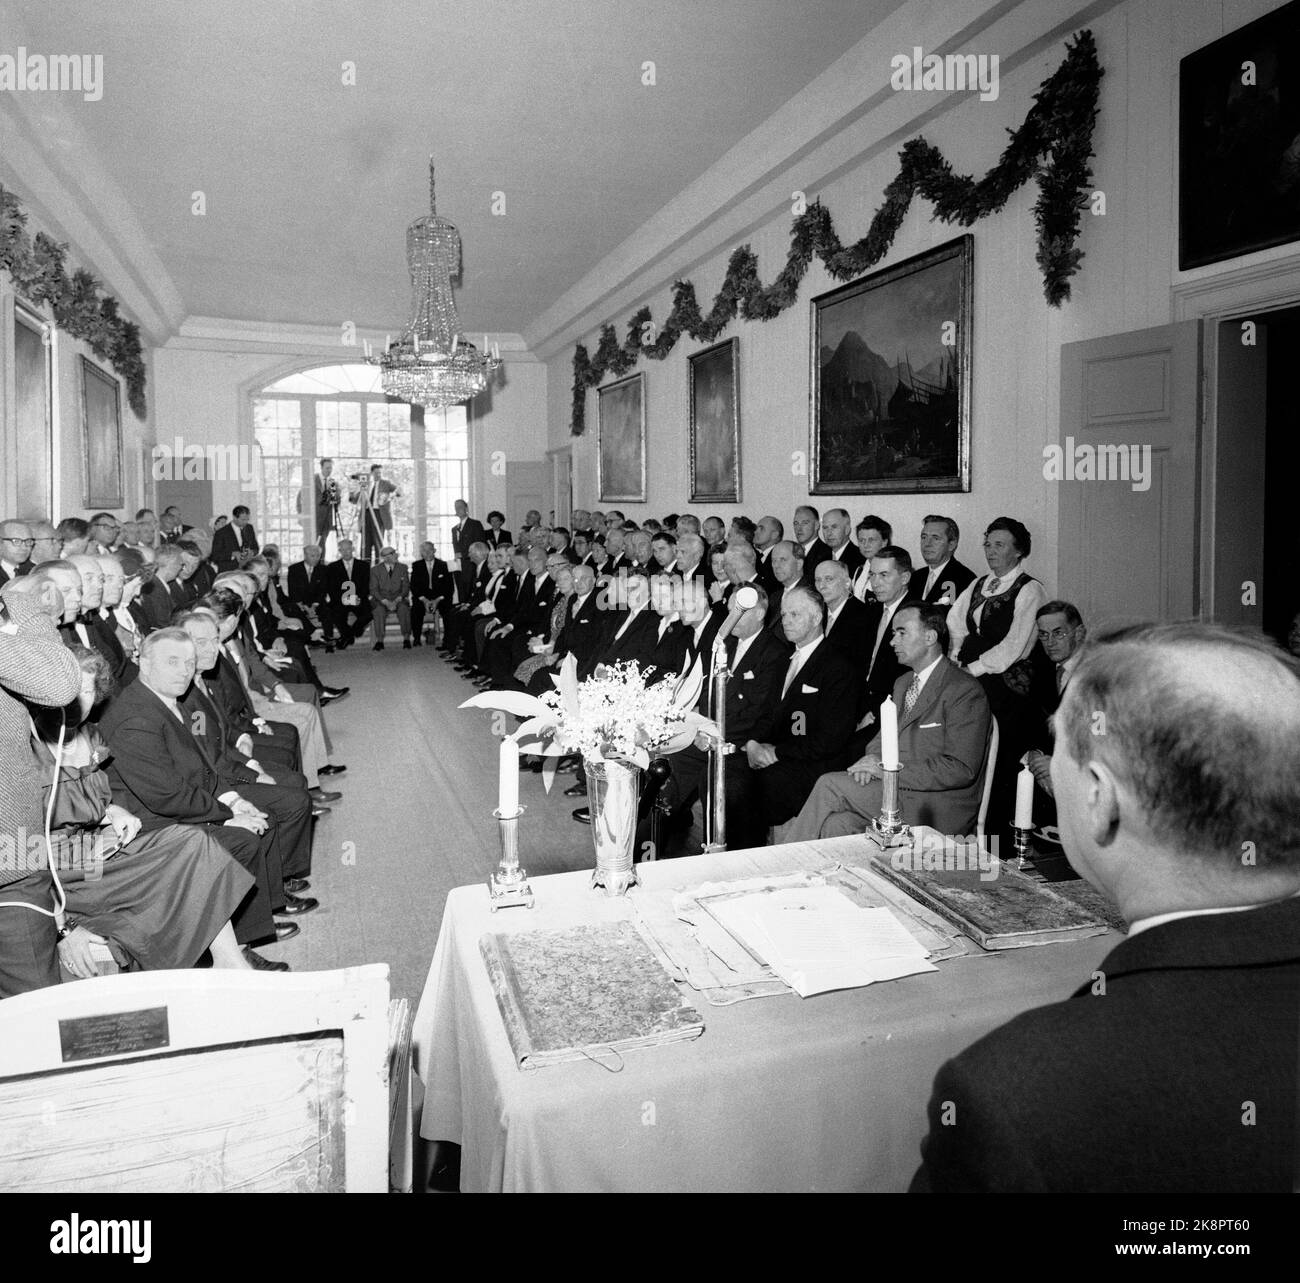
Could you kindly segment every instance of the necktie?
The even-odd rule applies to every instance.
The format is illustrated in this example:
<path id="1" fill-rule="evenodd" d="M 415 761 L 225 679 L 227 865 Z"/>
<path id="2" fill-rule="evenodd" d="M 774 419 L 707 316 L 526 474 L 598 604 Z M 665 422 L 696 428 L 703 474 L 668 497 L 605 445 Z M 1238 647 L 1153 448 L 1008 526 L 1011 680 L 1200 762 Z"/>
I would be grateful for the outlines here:
<path id="1" fill-rule="evenodd" d="M 1066 684 L 1068 674 L 1063 663 L 1057 665 L 1056 678 L 1056 687 L 1058 694 L 1062 693 Z"/>
<path id="2" fill-rule="evenodd" d="M 788 667 L 783 686 L 782 699 L 786 697 L 802 665 L 802 651 L 796 650 L 792 656 Z"/>
<path id="3" fill-rule="evenodd" d="M 903 710 L 904 717 L 908 716 L 915 706 L 921 690 L 921 683 L 919 675 L 914 675 L 905 695 Z"/>

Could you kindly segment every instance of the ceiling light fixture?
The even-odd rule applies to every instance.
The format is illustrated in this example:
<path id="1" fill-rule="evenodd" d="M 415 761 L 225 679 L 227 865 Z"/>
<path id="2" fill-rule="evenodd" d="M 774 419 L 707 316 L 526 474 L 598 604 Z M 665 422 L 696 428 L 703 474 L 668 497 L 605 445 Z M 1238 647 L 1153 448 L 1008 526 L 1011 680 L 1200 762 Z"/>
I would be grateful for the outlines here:
<path id="1" fill-rule="evenodd" d="M 407 329 L 379 355 L 374 355 L 366 343 L 366 362 L 380 367 L 382 388 L 387 395 L 436 410 L 469 400 L 484 390 L 501 363 L 498 347 L 490 347 L 485 333 L 481 351 L 461 334 L 450 281 L 461 272 L 461 240 L 456 226 L 436 214 L 433 159 L 429 165 L 430 214 L 416 219 L 407 229 L 406 250 L 413 295 L 413 317 Z"/>

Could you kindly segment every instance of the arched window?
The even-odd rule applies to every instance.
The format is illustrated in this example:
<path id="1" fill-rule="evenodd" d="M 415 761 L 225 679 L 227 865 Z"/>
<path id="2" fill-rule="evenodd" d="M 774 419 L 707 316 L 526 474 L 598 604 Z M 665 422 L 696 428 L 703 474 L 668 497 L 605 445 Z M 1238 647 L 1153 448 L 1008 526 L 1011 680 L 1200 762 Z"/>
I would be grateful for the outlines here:
<path id="1" fill-rule="evenodd" d="M 362 552 L 360 489 L 354 478 L 367 475 L 371 464 L 381 464 L 383 477 L 398 487 L 391 500 L 392 530 L 385 535 L 404 562 L 414 560 L 422 540 L 433 540 L 441 557 L 450 557 L 455 499 L 468 497 L 468 422 L 464 405 L 435 412 L 384 396 L 377 368 L 361 363 L 325 366 L 294 373 L 265 386 L 253 398 L 255 440 L 260 453 L 258 533 L 262 543 L 276 543 L 286 565 L 301 558 L 303 545 L 325 535 L 327 559 L 335 557 L 338 537 L 352 537 L 358 556 Z M 317 530 L 313 479 L 322 457 L 330 457 L 343 494 L 336 521 L 323 530 Z"/>

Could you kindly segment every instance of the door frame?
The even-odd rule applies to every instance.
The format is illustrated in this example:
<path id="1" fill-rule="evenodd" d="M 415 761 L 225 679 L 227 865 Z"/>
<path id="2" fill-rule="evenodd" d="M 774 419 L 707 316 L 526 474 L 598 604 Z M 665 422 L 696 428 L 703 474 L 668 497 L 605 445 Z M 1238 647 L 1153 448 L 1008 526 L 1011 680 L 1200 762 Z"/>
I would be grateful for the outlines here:
<path id="1" fill-rule="evenodd" d="M 1215 599 L 1215 565 L 1217 422 L 1220 322 L 1257 317 L 1269 312 L 1300 305 L 1300 249 L 1291 249 L 1284 255 L 1254 261 L 1223 271 L 1203 269 L 1196 273 L 1176 274 L 1171 290 L 1172 321 L 1202 319 L 1201 460 L 1198 603 L 1201 616 L 1212 610 Z"/>

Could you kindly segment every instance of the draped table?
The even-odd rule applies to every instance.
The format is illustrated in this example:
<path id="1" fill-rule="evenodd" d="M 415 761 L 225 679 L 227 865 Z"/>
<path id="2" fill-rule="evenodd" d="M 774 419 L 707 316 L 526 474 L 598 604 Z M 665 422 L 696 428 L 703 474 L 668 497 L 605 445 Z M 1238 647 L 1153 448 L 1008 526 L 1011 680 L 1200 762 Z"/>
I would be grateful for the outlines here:
<path id="1" fill-rule="evenodd" d="M 491 912 L 485 885 L 461 887 L 451 892 L 413 1030 L 413 1065 L 426 1086 L 421 1135 L 460 1144 L 463 1191 L 901 1191 L 917 1168 L 932 1080 L 942 1062 L 1017 1013 L 1070 996 L 1121 937 L 1112 932 L 1074 942 L 947 959 L 934 972 L 803 999 L 788 993 L 717 1007 L 684 990 L 707 1024 L 700 1039 L 625 1053 L 617 1073 L 592 1059 L 520 1071 L 514 1058 L 479 946 L 484 933 L 555 929 L 630 919 L 629 902 L 591 891 L 589 871 L 535 878 L 536 908 Z M 810 850 L 852 866 L 867 864 L 865 838 L 847 837 L 637 865 L 645 889 L 659 891 L 790 871 Z"/>

